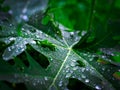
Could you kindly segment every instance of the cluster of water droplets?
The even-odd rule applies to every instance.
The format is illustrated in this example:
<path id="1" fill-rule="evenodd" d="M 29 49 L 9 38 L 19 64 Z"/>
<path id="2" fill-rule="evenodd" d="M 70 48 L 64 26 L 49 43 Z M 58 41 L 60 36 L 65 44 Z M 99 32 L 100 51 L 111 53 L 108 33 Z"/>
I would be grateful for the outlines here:
<path id="1" fill-rule="evenodd" d="M 17 37 L 14 44 L 6 49 L 3 54 L 3 58 L 4 60 L 8 60 L 12 59 L 16 56 L 23 52 L 26 48 L 26 44 L 29 43 L 35 43 L 33 40 L 29 39 L 24 39 L 21 37 Z M 12 40 L 15 38 L 10 39 Z"/>

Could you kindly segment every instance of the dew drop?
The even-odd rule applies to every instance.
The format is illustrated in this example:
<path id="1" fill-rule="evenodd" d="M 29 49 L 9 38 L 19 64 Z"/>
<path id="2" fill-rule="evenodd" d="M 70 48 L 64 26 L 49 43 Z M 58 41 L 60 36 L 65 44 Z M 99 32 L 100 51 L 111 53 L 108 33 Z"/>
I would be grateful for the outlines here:
<path id="1" fill-rule="evenodd" d="M 80 76 L 79 78 L 77 79 L 81 81 L 82 80 Z"/>
<path id="2" fill-rule="evenodd" d="M 68 64 L 67 66 L 66 64 L 66 69 L 69 68 Z"/>
<path id="3" fill-rule="evenodd" d="M 69 78 L 71 75 L 71 73 L 68 73 L 66 76 L 66 78 Z"/>
<path id="4" fill-rule="evenodd" d="M 46 77 L 43 78 L 47 81 L 49 79 Z"/>
<path id="5" fill-rule="evenodd" d="M 76 60 L 74 59 L 71 61 L 76 62 Z"/>
<path id="6" fill-rule="evenodd" d="M 103 72 L 105 69 L 106 68 L 102 68 Z"/>
<path id="7" fill-rule="evenodd" d="M 86 31 L 82 31 L 81 34 L 81 36 L 84 36 L 87 32 Z"/>
<path id="8" fill-rule="evenodd" d="M 16 39 L 12 37 L 9 39 L 11 41 Z"/>
<path id="9" fill-rule="evenodd" d="M 67 69 L 66 72 L 67 74 L 69 71 L 69 69 Z"/>
<path id="10" fill-rule="evenodd" d="M 13 14 L 13 11 L 11 10 L 8 11 L 9 14 Z"/>
<path id="11" fill-rule="evenodd" d="M 86 68 L 86 71 L 89 71 L 89 68 Z"/>
<path id="12" fill-rule="evenodd" d="M 27 15 L 20 15 L 20 16 L 23 20 L 28 21 L 29 19 Z"/>
<path id="13" fill-rule="evenodd" d="M 73 70 L 77 70 L 79 68 L 77 67 L 73 67 Z"/>
<path id="14" fill-rule="evenodd" d="M 76 64 L 73 62 L 71 62 L 71 66 L 75 66 Z"/>
<path id="15" fill-rule="evenodd" d="M 86 71 L 85 70 L 85 68 L 82 68 L 82 72 Z"/>
<path id="16" fill-rule="evenodd" d="M 25 13 L 27 12 L 27 8 L 24 8 L 22 12 Z"/>
<path id="17" fill-rule="evenodd" d="M 85 82 L 88 83 L 89 81 L 89 79 L 86 79 Z"/>
<path id="18" fill-rule="evenodd" d="M 46 37 L 49 37 L 47 36 L 49 35 L 45 34 Z"/>
<path id="19" fill-rule="evenodd" d="M 86 76 L 84 75 L 80 76 L 83 78 L 86 78 Z"/>
<path id="20" fill-rule="evenodd" d="M 33 83 L 34 86 L 36 86 L 36 83 Z"/>
<path id="21" fill-rule="evenodd" d="M 89 61 L 93 61 L 93 58 L 90 58 Z"/>
<path id="22" fill-rule="evenodd" d="M 96 85 L 95 87 L 97 90 L 101 90 L 100 86 Z"/>
<path id="23" fill-rule="evenodd" d="M 58 85 L 61 87 L 62 85 L 62 81 L 60 81 Z"/>
<path id="24" fill-rule="evenodd" d="M 26 30 L 23 28 L 21 28 L 21 30 Z"/>
<path id="25" fill-rule="evenodd" d="M 12 48 L 8 47 L 8 51 L 11 51 L 11 49 Z"/>
<path id="26" fill-rule="evenodd" d="M 86 56 L 88 55 L 84 53 L 83 55 Z"/>
<path id="27" fill-rule="evenodd" d="M 73 37 L 74 33 L 75 32 L 70 32 L 70 36 Z"/>
<path id="28" fill-rule="evenodd" d="M 8 25 L 11 27 L 12 25 L 13 24 Z"/>
<path id="29" fill-rule="evenodd" d="M 28 74 L 23 75 L 26 77 L 28 77 Z"/>
<path id="30" fill-rule="evenodd" d="M 36 44 L 36 41 L 32 40 L 31 41 L 30 43 L 32 44 Z"/>
<path id="31" fill-rule="evenodd" d="M 40 36 L 38 35 L 36 35 L 36 38 L 40 38 Z"/>

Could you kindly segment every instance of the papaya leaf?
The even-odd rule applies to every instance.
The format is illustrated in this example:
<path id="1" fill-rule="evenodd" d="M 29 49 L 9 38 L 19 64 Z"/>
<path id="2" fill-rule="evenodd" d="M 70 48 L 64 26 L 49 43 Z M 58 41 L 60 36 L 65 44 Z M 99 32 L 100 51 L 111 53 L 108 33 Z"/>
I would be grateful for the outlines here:
<path id="1" fill-rule="evenodd" d="M 77 51 L 73 49 L 73 46 L 78 43 L 85 34 L 81 34 L 81 37 L 79 36 L 77 30 L 76 32 L 72 32 L 72 36 L 71 37 L 71 32 L 69 32 L 63 29 L 60 29 L 61 33 L 62 33 L 62 37 L 61 39 L 59 38 L 58 40 L 30 25 L 26 24 L 24 25 L 23 25 L 21 30 L 23 35 L 14 37 L 15 39 L 15 43 L 11 46 L 6 49 L 3 55 L 3 59 L 8 60 L 12 59 L 21 53 L 26 49 L 26 44 L 27 44 L 31 45 L 34 49 L 48 58 L 49 58 L 50 65 L 46 68 L 48 69 L 44 69 L 28 54 L 30 53 L 26 53 L 30 66 L 29 68 L 23 68 L 25 69 L 24 73 L 19 71 L 20 72 L 15 72 L 13 71 L 8 74 L 4 75 L 5 76 L 1 75 L 1 80 L 6 80 L 10 81 L 14 79 L 14 82 L 23 82 L 27 85 L 33 86 L 36 90 L 39 89 L 45 89 L 51 90 L 55 89 L 55 90 L 59 89 L 59 90 L 63 89 L 67 89 L 67 85 L 69 80 L 69 78 L 75 78 L 92 87 L 98 89 L 108 89 L 113 90 L 119 86 L 113 85 L 115 84 L 111 82 L 117 82 L 117 80 L 112 76 L 113 72 L 115 72 L 120 68 L 114 67 L 109 66 L 111 65 L 105 66 L 104 66 L 95 60 L 96 55 L 89 53 L 84 53 L 81 51 Z M 50 47 L 55 47 L 54 50 L 51 50 Z M 4 41 L 7 39 L 2 38 L 2 41 Z M 37 45 L 37 41 L 41 43 Z M 108 77 L 107 77 L 108 72 L 110 76 Z M 14 29 L 12 29 L 13 31 L 14 33 Z M 118 84 L 120 84 L 119 81 Z"/>

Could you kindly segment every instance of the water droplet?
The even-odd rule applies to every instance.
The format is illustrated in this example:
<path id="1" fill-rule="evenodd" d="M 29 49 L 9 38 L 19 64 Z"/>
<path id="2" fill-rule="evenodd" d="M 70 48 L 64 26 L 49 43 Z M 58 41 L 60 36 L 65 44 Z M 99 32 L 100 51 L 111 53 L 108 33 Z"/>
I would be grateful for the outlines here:
<path id="1" fill-rule="evenodd" d="M 12 41 L 16 39 L 15 38 L 12 37 L 8 40 Z"/>
<path id="2" fill-rule="evenodd" d="M 85 53 L 82 55 L 87 56 L 87 54 Z"/>
<path id="3" fill-rule="evenodd" d="M 32 44 L 36 44 L 36 41 L 32 40 L 31 41 L 30 43 Z"/>
<path id="4" fill-rule="evenodd" d="M 77 67 L 73 67 L 73 70 L 77 70 L 79 68 Z"/>
<path id="5" fill-rule="evenodd" d="M 74 59 L 71 61 L 76 62 L 76 60 Z"/>
<path id="6" fill-rule="evenodd" d="M 70 72 L 72 75 L 73 71 L 73 70 L 71 70 Z"/>
<path id="7" fill-rule="evenodd" d="M 63 82 L 61 80 L 58 85 L 61 87 Z"/>
<path id="8" fill-rule="evenodd" d="M 85 68 L 82 68 L 82 72 L 86 71 L 85 70 Z"/>
<path id="9" fill-rule="evenodd" d="M 73 36 L 74 34 L 74 32 L 70 32 L 70 35 Z"/>
<path id="10" fill-rule="evenodd" d="M 11 49 L 12 48 L 8 47 L 8 51 L 11 51 Z"/>
<path id="11" fill-rule="evenodd" d="M 11 49 L 14 49 L 14 46 L 11 46 Z"/>
<path id="12" fill-rule="evenodd" d="M 81 34 L 81 36 L 84 36 L 87 32 L 86 31 L 82 31 Z"/>
<path id="13" fill-rule="evenodd" d="M 9 14 L 13 14 L 13 11 L 11 10 L 8 11 Z"/>
<path id="14" fill-rule="evenodd" d="M 13 24 L 8 25 L 11 27 L 12 25 Z"/>
<path id="15" fill-rule="evenodd" d="M 46 37 L 49 37 L 47 36 L 49 35 L 45 34 Z"/>
<path id="16" fill-rule="evenodd" d="M 85 82 L 88 83 L 89 81 L 89 79 L 86 79 Z"/>
<path id="17" fill-rule="evenodd" d="M 24 8 L 22 12 L 25 13 L 27 12 L 27 8 Z"/>
<path id="18" fill-rule="evenodd" d="M 101 90 L 101 87 L 97 85 L 94 87 L 98 90 Z"/>
<path id="19" fill-rule="evenodd" d="M 69 74 L 66 74 L 66 78 L 69 78 L 71 75 L 71 73 L 67 73 Z"/>
<path id="20" fill-rule="evenodd" d="M 23 27 L 21 30 L 25 30 Z"/>
<path id="21" fill-rule="evenodd" d="M 71 66 L 75 66 L 76 65 L 75 62 L 71 62 Z"/>
<path id="22" fill-rule="evenodd" d="M 72 78 L 75 78 L 75 76 L 72 76 Z"/>
<path id="23" fill-rule="evenodd" d="M 43 78 L 47 81 L 49 79 L 46 77 Z"/>
<path id="24" fill-rule="evenodd" d="M 80 77 L 77 79 L 81 81 L 81 78 Z"/>
<path id="25" fill-rule="evenodd" d="M 69 68 L 68 70 L 67 68 L 66 73 L 69 72 Z"/>
<path id="26" fill-rule="evenodd" d="M 34 81 L 33 86 L 36 86 L 36 83 Z"/>
<path id="27" fill-rule="evenodd" d="M 28 74 L 23 75 L 26 77 L 28 77 Z"/>
<path id="28" fill-rule="evenodd" d="M 86 76 L 84 75 L 80 76 L 83 78 L 86 78 Z"/>
<path id="29" fill-rule="evenodd" d="M 105 69 L 106 68 L 102 68 L 103 72 Z"/>
<path id="30" fill-rule="evenodd" d="M 103 59 L 107 57 L 106 56 L 102 56 Z"/>
<path id="31" fill-rule="evenodd" d="M 89 68 L 86 68 L 86 71 L 89 71 Z"/>
<path id="32" fill-rule="evenodd" d="M 29 19 L 27 15 L 20 15 L 20 16 L 23 20 L 28 21 Z"/>
<path id="33" fill-rule="evenodd" d="M 69 65 L 66 65 L 66 69 L 69 68 Z"/>
<path id="34" fill-rule="evenodd" d="M 93 61 L 93 58 L 90 58 L 89 61 Z"/>
<path id="35" fill-rule="evenodd" d="M 40 38 L 40 36 L 38 35 L 36 35 L 36 38 Z"/>

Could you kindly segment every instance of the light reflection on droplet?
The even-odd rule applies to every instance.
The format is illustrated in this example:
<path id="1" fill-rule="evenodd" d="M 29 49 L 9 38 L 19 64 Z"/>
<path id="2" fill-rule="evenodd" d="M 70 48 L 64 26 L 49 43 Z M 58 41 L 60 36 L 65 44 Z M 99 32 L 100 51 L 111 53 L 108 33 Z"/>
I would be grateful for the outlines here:
<path id="1" fill-rule="evenodd" d="M 89 81 L 89 79 L 86 79 L 85 82 L 88 83 Z"/>
<path id="2" fill-rule="evenodd" d="M 101 90 L 101 87 L 97 85 L 94 87 L 98 90 Z"/>

